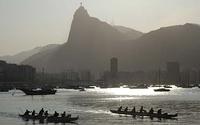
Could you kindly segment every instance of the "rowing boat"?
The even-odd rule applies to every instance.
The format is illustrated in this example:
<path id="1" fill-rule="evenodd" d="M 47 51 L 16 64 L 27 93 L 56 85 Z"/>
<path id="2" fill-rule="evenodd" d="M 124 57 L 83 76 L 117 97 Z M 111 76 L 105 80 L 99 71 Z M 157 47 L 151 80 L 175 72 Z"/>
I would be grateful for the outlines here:
<path id="1" fill-rule="evenodd" d="M 168 119 L 172 119 L 178 116 L 177 112 L 176 114 L 168 114 L 166 113 L 162 114 L 152 113 L 154 114 L 149 114 L 150 118 L 155 118 L 153 117 L 159 118 Z"/>
<path id="2" fill-rule="evenodd" d="M 152 118 L 156 117 L 154 118 L 156 118 L 171 119 L 177 117 L 178 116 L 177 112 L 176 114 L 166 114 L 168 113 L 160 114 L 154 113 L 150 114 L 146 112 L 139 112 L 125 111 L 111 110 L 109 111 L 116 114 L 130 115 L 135 116 L 148 116 Z"/>

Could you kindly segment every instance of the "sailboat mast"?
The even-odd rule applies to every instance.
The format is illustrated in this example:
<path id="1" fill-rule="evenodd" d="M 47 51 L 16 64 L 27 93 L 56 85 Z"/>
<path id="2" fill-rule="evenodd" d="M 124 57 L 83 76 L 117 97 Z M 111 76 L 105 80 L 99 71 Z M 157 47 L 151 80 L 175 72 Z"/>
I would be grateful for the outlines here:
<path id="1" fill-rule="evenodd" d="M 159 66 L 158 74 L 158 78 L 159 86 L 161 84 L 160 77 L 160 68 Z"/>

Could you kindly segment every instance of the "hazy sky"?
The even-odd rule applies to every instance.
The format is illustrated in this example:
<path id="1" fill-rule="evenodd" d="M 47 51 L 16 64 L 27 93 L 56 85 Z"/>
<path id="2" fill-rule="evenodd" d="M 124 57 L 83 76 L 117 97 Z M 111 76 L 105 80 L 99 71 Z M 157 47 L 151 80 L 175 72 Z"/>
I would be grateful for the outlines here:
<path id="1" fill-rule="evenodd" d="M 74 11 L 80 6 L 81 0 L 0 0 L 0 55 L 13 54 L 39 46 L 56 43 L 62 43 L 66 42 L 68 35 Z M 200 24 L 200 0 L 82 0 L 85 7 L 88 10 L 89 14 L 109 23 L 126 26 L 143 32 L 148 32 L 165 26 L 188 23 L 196 23 Z"/>

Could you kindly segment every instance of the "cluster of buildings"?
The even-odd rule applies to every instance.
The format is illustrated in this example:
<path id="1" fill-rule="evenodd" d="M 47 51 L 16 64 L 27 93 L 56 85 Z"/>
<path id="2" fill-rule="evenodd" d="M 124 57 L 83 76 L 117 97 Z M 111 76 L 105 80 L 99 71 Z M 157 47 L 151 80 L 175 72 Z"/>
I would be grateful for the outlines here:
<path id="1" fill-rule="evenodd" d="M 37 83 L 41 83 L 46 86 L 57 86 L 66 88 L 72 86 L 85 86 L 93 84 L 94 78 L 92 74 L 89 70 L 76 71 L 72 70 L 66 70 L 66 71 L 59 73 L 45 73 L 44 71 L 39 73 L 37 73 L 36 78 Z"/>
<path id="2" fill-rule="evenodd" d="M 12 88 L 31 87 L 43 87 L 50 86 L 54 87 L 58 86 L 62 87 L 75 86 L 83 85 L 87 85 L 91 84 L 91 81 L 94 81 L 92 77 L 91 72 L 87 70 L 77 72 L 72 70 L 68 70 L 64 72 L 60 73 L 45 73 L 44 70 L 41 72 L 37 72 L 36 74 L 36 70 L 34 67 L 27 65 L 8 64 L 7 62 L 3 61 L 0 60 L 0 90 L 8 90 Z"/>
<path id="3" fill-rule="evenodd" d="M 34 82 L 36 73 L 36 69 L 32 67 L 27 65 L 23 65 L 9 64 L 4 61 L 1 61 L 0 59 L 0 85 L 1 89 L 3 87 L 10 87 L 15 86 L 19 87 L 27 84 L 32 84 Z"/>
<path id="4" fill-rule="evenodd" d="M 28 86 L 55 86 L 63 87 L 76 86 L 99 85 L 103 87 L 112 87 L 121 85 L 125 84 L 129 85 L 152 84 L 173 84 L 179 86 L 189 86 L 192 84 L 200 84 L 200 70 L 181 70 L 179 62 L 166 62 L 166 69 L 158 69 L 150 71 L 142 71 L 128 72 L 118 71 L 118 58 L 114 57 L 110 59 L 110 70 L 103 73 L 98 80 L 95 80 L 95 76 L 88 70 L 80 71 L 67 70 L 61 73 L 45 73 L 44 70 L 42 72 L 36 73 L 36 69 L 31 66 L 25 65 L 8 64 L 4 61 L 0 61 L 0 88 L 5 87 L 10 87 L 15 86 L 13 87 Z"/>
<path id="5" fill-rule="evenodd" d="M 110 71 L 105 71 L 102 77 L 102 78 L 106 86 L 117 86 L 121 83 L 136 85 L 141 84 L 173 84 L 179 86 L 184 86 L 186 87 L 191 85 L 192 84 L 199 84 L 200 82 L 200 70 L 191 70 L 187 69 L 187 70 L 182 69 L 181 71 L 180 64 L 177 62 L 168 62 L 166 63 L 166 67 L 167 68 L 163 69 L 158 68 L 157 70 L 148 71 L 144 71 L 126 72 L 118 71 L 118 59 L 114 57 L 115 58 L 111 58 L 110 63 Z"/>

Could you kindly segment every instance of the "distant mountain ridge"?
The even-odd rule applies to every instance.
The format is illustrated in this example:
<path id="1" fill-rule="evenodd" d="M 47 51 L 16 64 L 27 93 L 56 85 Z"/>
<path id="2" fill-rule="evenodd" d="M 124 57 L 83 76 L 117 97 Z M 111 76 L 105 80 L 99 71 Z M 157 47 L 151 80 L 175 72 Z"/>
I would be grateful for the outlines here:
<path id="1" fill-rule="evenodd" d="M 2 56 L 1 55 L 0 60 L 3 60 L 9 63 L 12 63 L 19 64 L 25 60 L 26 59 L 40 52 L 42 52 L 46 51 L 50 49 L 56 48 L 58 45 L 56 44 L 49 44 L 49 45 L 42 47 L 37 47 L 33 49 L 21 52 L 17 54 L 13 55 Z"/>
<path id="2" fill-rule="evenodd" d="M 114 28 L 115 28 L 119 31 L 127 36 L 127 38 L 125 39 L 133 40 L 137 39 L 143 35 L 145 34 L 141 32 L 127 27 L 115 25 Z"/>
<path id="3" fill-rule="evenodd" d="M 82 6 L 76 10 L 72 23 L 71 28 L 68 39 L 68 41 L 56 49 L 56 50 L 38 54 L 32 56 L 24 61 L 23 64 L 28 64 L 33 66 L 38 69 L 45 68 L 45 71 L 50 72 L 62 72 L 68 69 L 81 70 L 89 70 L 93 72 L 102 72 L 109 69 L 109 60 L 113 57 L 117 57 L 119 61 L 119 70 L 122 71 L 146 70 L 153 69 L 158 69 L 158 67 L 162 67 L 166 62 L 171 61 L 176 61 L 181 63 L 185 67 L 194 67 L 200 65 L 200 59 L 199 57 L 200 49 L 198 49 L 200 46 L 200 29 L 199 25 L 193 24 L 188 24 L 175 26 L 165 27 L 144 34 L 137 31 L 131 30 L 129 28 L 119 27 L 112 26 L 105 22 L 103 22 L 96 18 L 90 17 L 86 9 Z M 127 35 L 127 32 L 131 32 L 132 35 Z"/>
<path id="4" fill-rule="evenodd" d="M 166 62 L 171 61 L 176 61 L 180 63 L 183 68 L 200 68 L 200 57 L 199 59 L 200 51 L 200 26 L 196 24 L 185 23 L 187 24 L 165 27 L 161 28 L 157 30 L 149 32 L 150 33 L 145 34 L 141 37 L 134 41 L 133 50 L 134 50 L 136 54 L 132 55 L 135 57 L 135 66 L 136 66 L 140 69 L 149 69 L 152 67 L 156 67 L 163 66 Z"/>

